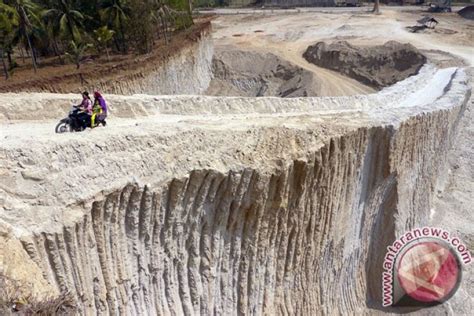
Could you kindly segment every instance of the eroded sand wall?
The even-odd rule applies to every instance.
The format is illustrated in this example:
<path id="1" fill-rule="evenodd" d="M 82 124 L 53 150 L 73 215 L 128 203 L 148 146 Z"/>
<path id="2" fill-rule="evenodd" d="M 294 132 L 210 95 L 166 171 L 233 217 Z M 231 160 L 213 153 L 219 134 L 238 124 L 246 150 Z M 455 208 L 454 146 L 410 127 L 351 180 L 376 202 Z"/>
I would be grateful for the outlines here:
<path id="1" fill-rule="evenodd" d="M 446 139 L 459 110 L 444 113 L 439 112 L 426 117 L 418 117 L 396 130 L 391 127 L 364 128 L 340 137 L 334 138 L 320 150 L 267 174 L 250 168 L 225 173 L 204 169 L 193 171 L 188 177 L 171 180 L 160 188 L 130 184 L 94 203 L 90 213 L 73 226 L 64 227 L 60 233 L 42 234 L 23 239 L 24 247 L 30 256 L 42 269 L 48 281 L 61 291 L 73 291 L 84 309 L 93 312 L 137 314 L 231 314 L 237 311 L 250 314 L 283 313 L 312 315 L 318 311 L 348 313 L 365 309 L 367 294 L 370 300 L 378 301 L 383 250 L 394 237 L 408 229 L 424 224 L 429 210 L 429 199 L 438 166 L 446 152 Z M 437 130 L 423 138 L 413 137 L 418 129 Z M 345 294 L 342 303 L 340 297 L 341 291 Z"/>
<path id="2" fill-rule="evenodd" d="M 208 88 L 212 74 L 212 66 L 213 46 L 211 36 L 208 30 L 204 32 L 196 42 L 186 47 L 158 65 L 149 65 L 146 70 L 128 75 L 123 78 L 117 78 L 114 80 L 107 80 L 96 83 L 87 88 L 92 91 L 97 89 L 106 93 L 127 95 L 140 93 L 156 95 L 165 94 L 200 94 Z"/>
<path id="3" fill-rule="evenodd" d="M 298 314 L 313 315 L 321 313 L 355 314 L 379 306 L 382 262 L 386 246 L 407 229 L 426 224 L 437 179 L 443 175 L 446 155 L 469 95 L 464 73 L 454 70 L 446 70 L 418 78 L 414 78 L 384 94 L 366 99 L 329 99 L 334 105 L 305 119 L 336 116 L 328 122 L 346 127 L 333 130 L 321 123 L 305 128 L 268 127 L 228 130 L 198 129 L 170 136 L 145 133 L 111 136 L 97 147 L 90 143 L 66 138 L 56 143 L 50 151 L 5 146 L 5 166 L 22 174 L 11 172 L 5 205 L 11 209 L 10 199 L 34 202 L 35 219 L 44 226 L 24 226 L 8 211 L 2 219 L 13 226 L 27 254 L 53 288 L 74 294 L 83 313 L 170 314 Z M 246 100 L 251 109 L 266 112 L 291 111 L 291 101 L 275 102 L 282 99 L 232 99 L 204 98 L 187 100 L 173 111 L 213 108 L 212 99 L 226 111 L 245 112 L 236 106 Z M 420 97 L 389 103 L 393 99 L 410 93 L 407 88 L 420 81 L 430 90 L 434 84 L 431 79 L 445 87 L 426 104 Z M 342 105 L 362 112 L 357 120 L 342 123 L 338 120 L 344 112 Z M 52 166 L 46 174 L 27 175 L 40 161 Z M 44 220 L 52 224 L 43 224 L 42 212 L 57 205 L 69 206 Z M 30 190 L 25 184 L 37 181 L 48 180 Z M 227 135 L 238 145 L 225 148 Z M 94 169 L 85 184 L 83 174 Z M 186 149 L 194 154 L 175 156 Z M 16 182 L 24 191 L 14 192 Z M 133 152 L 133 159 L 120 160 Z M 250 147 L 240 147 L 251 138 Z M 95 196 L 84 199 L 95 188 Z M 30 212 L 26 208 L 19 216 L 23 217 Z M 56 196 L 54 187 L 64 189 Z M 424 89 L 417 85 L 414 94 Z M 75 196 L 78 204 L 70 204 Z M 99 150 L 109 152 L 105 157 Z"/>

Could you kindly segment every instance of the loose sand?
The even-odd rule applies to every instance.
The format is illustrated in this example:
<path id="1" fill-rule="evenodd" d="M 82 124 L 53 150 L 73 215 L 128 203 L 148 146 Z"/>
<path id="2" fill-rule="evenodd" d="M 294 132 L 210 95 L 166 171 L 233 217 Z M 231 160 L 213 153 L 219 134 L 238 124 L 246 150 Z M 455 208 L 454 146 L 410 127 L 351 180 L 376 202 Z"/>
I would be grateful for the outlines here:
<path id="1" fill-rule="evenodd" d="M 317 96 L 317 83 L 312 72 L 291 63 L 274 54 L 250 51 L 237 50 L 234 46 L 225 48 L 221 47 L 214 55 L 213 62 L 213 78 L 208 89 L 204 94 L 208 95 L 223 96 L 243 96 L 254 97 L 267 96 L 294 97 Z"/>
<path id="2" fill-rule="evenodd" d="M 323 42 L 319 42 L 308 47 L 303 56 L 306 60 L 318 66 L 325 68 L 334 70 L 375 88 L 380 88 L 392 85 L 397 82 L 405 79 L 410 76 L 417 74 L 426 61 L 426 57 L 419 52 L 412 44 L 404 44 L 394 41 L 389 41 L 382 45 L 378 45 L 366 47 L 353 46 L 346 41 L 337 41 L 330 44 Z"/>

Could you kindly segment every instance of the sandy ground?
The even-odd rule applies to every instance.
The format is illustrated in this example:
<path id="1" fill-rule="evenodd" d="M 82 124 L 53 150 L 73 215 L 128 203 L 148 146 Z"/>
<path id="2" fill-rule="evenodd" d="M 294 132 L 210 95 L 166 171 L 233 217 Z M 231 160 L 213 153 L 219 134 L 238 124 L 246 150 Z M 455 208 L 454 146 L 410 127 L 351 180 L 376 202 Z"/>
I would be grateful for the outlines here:
<path id="1" fill-rule="evenodd" d="M 374 93 L 373 89 L 332 71 L 323 69 L 309 63 L 301 55 L 308 45 L 319 41 L 346 40 L 357 45 L 381 44 L 389 40 L 408 42 L 420 49 L 431 51 L 432 62 L 442 66 L 467 66 L 472 80 L 472 68 L 474 64 L 474 22 L 462 19 L 455 14 L 435 15 L 440 22 L 436 29 L 419 34 L 409 33 L 404 27 L 413 25 L 424 13 L 414 9 L 404 11 L 398 8 L 383 8 L 381 15 L 367 14 L 366 9 L 319 11 L 292 11 L 284 14 L 260 13 L 222 15 L 213 21 L 215 43 L 216 47 L 234 45 L 240 49 L 261 52 L 271 52 L 290 62 L 315 73 L 321 95 L 332 96 Z M 235 129 L 244 129 L 251 125 L 262 125 L 264 120 L 273 117 L 268 121 L 270 125 L 288 124 L 292 127 L 298 126 L 305 120 L 285 115 L 278 117 L 270 115 L 220 116 L 213 119 L 205 116 L 183 116 L 163 115 L 138 119 L 119 119 L 111 117 L 109 121 L 109 127 L 92 130 L 82 134 L 58 135 L 52 134 L 56 121 L 23 122 L 19 123 L 6 122 L 0 124 L 0 132 L 2 144 L 5 148 L 10 146 L 27 145 L 31 138 L 39 136 L 43 142 L 67 143 L 77 136 L 84 139 L 97 139 L 127 134 L 144 134 L 152 130 L 163 129 L 163 134 L 202 126 L 219 131 L 230 126 Z M 460 123 L 459 135 L 449 159 L 450 174 L 446 180 L 444 188 L 440 188 L 435 206 L 432 213 L 432 224 L 440 226 L 460 234 L 470 248 L 474 249 L 473 241 L 474 169 L 474 148 L 472 144 L 474 112 L 471 98 L 464 118 Z M 448 303 L 451 313 L 456 313 L 456 304 L 472 304 L 473 296 L 472 267 L 461 294 L 453 298 L 451 307 Z M 358 112 L 348 112 L 345 116 L 339 114 L 336 120 L 347 121 L 351 118 L 358 120 L 354 116 Z"/>
<path id="2" fill-rule="evenodd" d="M 330 70 L 323 69 L 307 62 L 302 56 L 307 47 L 319 41 L 345 40 L 356 45 L 369 45 L 382 44 L 389 40 L 394 40 L 404 43 L 411 43 L 425 54 L 431 63 L 441 68 L 455 66 L 466 67 L 472 82 L 474 70 L 474 22 L 462 18 L 454 12 L 450 14 L 434 14 L 439 23 L 435 29 L 416 34 L 408 32 L 406 27 L 416 25 L 416 21 L 427 14 L 416 7 L 392 8 L 383 7 L 381 15 L 367 14 L 366 8 L 352 9 L 298 9 L 283 13 L 276 11 L 265 11 L 239 10 L 239 15 L 234 11 L 220 10 L 221 16 L 213 21 L 214 35 L 217 50 L 222 46 L 235 46 L 241 49 L 260 52 L 270 52 L 315 74 L 316 80 L 314 89 L 319 91 L 319 95 L 348 95 L 372 93 L 373 89 Z M 474 113 L 473 98 L 471 97 L 464 116 L 459 125 L 458 135 L 453 148 L 449 155 L 448 171 L 443 184 L 438 190 L 431 216 L 431 225 L 441 227 L 462 238 L 471 251 L 474 249 L 474 146 L 472 140 L 474 136 Z M 432 313 L 461 314 L 474 307 L 473 297 L 474 285 L 473 269 L 471 265 L 466 267 L 463 284 L 455 297 L 443 305 L 443 309 L 426 310 L 427 314 Z"/>
<path id="3" fill-rule="evenodd" d="M 414 34 L 407 31 L 405 27 L 415 25 L 417 20 L 428 13 L 422 12 L 418 8 L 403 11 L 398 8 L 384 8 L 381 15 L 373 15 L 360 8 L 352 10 L 303 10 L 299 12 L 291 11 L 285 14 L 269 11 L 261 11 L 231 15 L 222 15 L 213 21 L 214 37 L 217 48 L 221 45 L 234 45 L 242 49 L 246 49 L 273 53 L 303 68 L 314 72 L 319 79 L 321 95 L 349 95 L 374 92 L 374 90 L 356 81 L 342 76 L 336 72 L 320 68 L 306 61 L 302 55 L 308 46 L 320 41 L 346 40 L 353 44 L 364 45 L 381 44 L 389 40 L 411 43 L 419 49 L 444 51 L 452 54 L 470 65 L 474 65 L 473 48 L 471 44 L 474 40 L 474 22 L 459 17 L 456 13 L 435 16 L 440 22 L 437 28 L 424 33 Z"/>
<path id="4" fill-rule="evenodd" d="M 427 14 L 416 7 L 404 7 L 394 8 L 382 7 L 382 15 L 373 15 L 366 12 L 366 8 L 350 9 L 298 9 L 283 13 L 276 11 L 251 11 L 242 10 L 236 15 L 234 11 L 220 10 L 221 16 L 213 21 L 214 35 L 216 45 L 233 45 L 241 49 L 262 52 L 271 52 L 307 70 L 314 72 L 320 95 L 347 95 L 373 93 L 373 89 L 330 70 L 323 69 L 307 62 L 302 56 L 307 47 L 319 41 L 345 40 L 356 45 L 375 45 L 382 44 L 389 40 L 395 40 L 404 43 L 410 43 L 425 53 L 431 63 L 439 67 L 461 66 L 467 69 L 472 82 L 474 70 L 474 22 L 460 17 L 456 12 L 459 8 L 450 14 L 433 14 L 439 23 L 434 30 L 428 30 L 422 33 L 409 33 L 405 27 L 416 25 L 416 21 Z M 464 116 L 459 125 L 458 135 L 453 148 L 449 155 L 448 174 L 443 184 L 438 190 L 431 216 L 431 225 L 444 228 L 461 237 L 472 252 L 474 248 L 474 148 L 472 139 L 474 138 L 474 113 L 473 98 L 471 97 Z M 474 279 L 471 265 L 466 268 L 463 284 L 457 294 L 440 309 L 426 310 L 427 314 L 433 313 L 462 314 L 473 308 Z"/>
<path id="5" fill-rule="evenodd" d="M 233 45 L 239 48 L 264 52 L 270 52 L 316 74 L 320 81 L 322 95 L 348 95 L 373 92 L 373 89 L 333 71 L 321 68 L 307 62 L 302 55 L 308 46 L 319 41 L 345 40 L 355 45 L 367 45 L 382 44 L 389 40 L 411 43 L 426 54 L 431 62 L 439 67 L 452 66 L 463 66 L 468 68 L 471 79 L 474 65 L 474 21 L 465 19 L 454 12 L 450 14 L 433 14 L 439 22 L 435 29 L 420 33 L 409 33 L 405 27 L 415 25 L 417 20 L 428 13 L 423 11 L 418 7 L 383 7 L 381 16 L 367 13 L 367 8 L 345 9 L 324 9 L 318 8 L 289 10 L 285 12 L 241 9 L 237 15 L 235 11 L 223 10 L 217 11 L 222 15 L 213 21 L 214 36 L 216 46 L 225 45 Z M 448 212 L 442 212 L 441 209 L 459 210 L 460 214 L 471 214 L 474 203 L 474 151 L 472 143 L 474 118 L 471 98 L 465 116 L 460 124 L 459 138 L 450 156 L 450 172 L 445 184 L 445 192 L 438 192 L 438 210 L 433 210 L 433 223 L 442 223 L 444 218 L 455 231 L 465 231 L 472 249 L 474 248 L 473 237 L 474 217 L 469 217 L 467 223 L 463 216 L 450 217 Z M 460 226 L 466 229 L 455 229 Z"/>
<path id="6" fill-rule="evenodd" d="M 331 71 L 309 64 L 302 56 L 306 47 L 318 41 L 346 40 L 353 44 L 362 45 L 381 44 L 389 40 L 407 42 L 424 51 L 432 63 L 439 67 L 452 66 L 467 66 L 472 81 L 474 61 L 474 22 L 459 17 L 456 13 L 448 14 L 436 14 L 435 18 L 441 23 L 433 30 L 416 34 L 406 31 L 407 26 L 415 25 L 417 20 L 426 14 L 414 8 L 403 10 L 396 8 L 384 8 L 379 16 L 368 14 L 364 10 L 352 11 L 326 11 L 292 12 L 283 19 L 281 15 L 262 12 L 246 15 L 225 15 L 214 21 L 215 36 L 217 44 L 233 45 L 245 49 L 271 52 L 299 66 L 316 73 L 321 81 L 321 95 L 357 94 L 373 92 L 370 88 Z M 448 173 L 443 188 L 439 189 L 432 213 L 431 224 L 448 229 L 453 234 L 461 237 L 472 252 L 474 248 L 474 146 L 472 140 L 474 136 L 474 116 L 473 99 L 471 98 L 464 117 L 461 121 L 458 136 L 452 151 L 449 155 Z M 466 268 L 463 284 L 458 294 L 445 304 L 443 313 L 454 314 L 464 311 L 459 306 L 473 307 L 474 280 L 471 265 Z"/>
<path id="7" fill-rule="evenodd" d="M 436 29 L 418 34 L 409 33 L 404 27 L 412 25 L 425 13 L 416 8 L 405 9 L 384 7 L 380 16 L 368 14 L 365 8 L 347 9 L 315 10 L 309 9 L 297 11 L 282 12 L 238 10 L 246 14 L 229 14 L 237 11 L 221 10 L 222 15 L 213 20 L 213 36 L 216 47 L 235 46 L 240 49 L 261 52 L 271 52 L 290 62 L 313 72 L 321 79 L 318 83 L 323 95 L 347 95 L 372 93 L 373 89 L 330 70 L 323 69 L 307 62 L 301 55 L 307 46 L 318 41 L 346 40 L 356 45 L 381 44 L 388 40 L 408 42 L 420 49 L 431 50 L 431 61 L 440 66 L 468 66 L 471 79 L 474 62 L 474 22 L 460 17 L 455 13 L 434 15 L 440 22 Z M 471 214 L 474 199 L 473 190 L 474 150 L 472 144 L 474 111 L 471 98 L 465 117 L 460 124 L 459 139 L 450 157 L 450 176 L 446 179 L 444 191 L 438 193 L 438 205 L 433 212 L 433 223 L 441 223 L 445 219 L 455 231 L 457 227 L 463 227 L 462 231 L 468 232 L 466 236 L 473 249 L 472 238 L 473 216 L 466 221 L 462 216 L 451 217 L 443 209 L 461 210 L 461 214 Z M 27 139 L 34 134 L 48 135 L 54 128 L 55 121 L 42 121 L 37 123 L 1 124 L 0 129 L 4 143 L 18 137 Z M 111 117 L 108 132 L 119 133 L 126 127 L 131 129 L 137 124 L 157 124 L 156 118 L 147 118 L 138 120 L 118 120 Z M 158 122 L 171 125 L 188 124 L 190 120 L 201 121 L 195 117 L 161 116 Z M 99 129 L 89 133 L 92 135 L 99 134 Z M 55 138 L 64 136 L 52 135 Z M 223 120 L 233 119 L 228 117 Z"/>

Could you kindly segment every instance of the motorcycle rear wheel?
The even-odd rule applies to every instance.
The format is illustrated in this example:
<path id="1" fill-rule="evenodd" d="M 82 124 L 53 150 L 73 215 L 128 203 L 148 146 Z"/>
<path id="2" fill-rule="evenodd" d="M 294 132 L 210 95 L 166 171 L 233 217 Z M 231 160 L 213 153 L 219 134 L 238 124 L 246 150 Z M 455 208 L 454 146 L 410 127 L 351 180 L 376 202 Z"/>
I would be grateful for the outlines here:
<path id="1" fill-rule="evenodd" d="M 71 126 L 66 122 L 60 122 L 56 125 L 55 132 L 57 133 L 61 133 L 70 132 L 71 130 Z"/>

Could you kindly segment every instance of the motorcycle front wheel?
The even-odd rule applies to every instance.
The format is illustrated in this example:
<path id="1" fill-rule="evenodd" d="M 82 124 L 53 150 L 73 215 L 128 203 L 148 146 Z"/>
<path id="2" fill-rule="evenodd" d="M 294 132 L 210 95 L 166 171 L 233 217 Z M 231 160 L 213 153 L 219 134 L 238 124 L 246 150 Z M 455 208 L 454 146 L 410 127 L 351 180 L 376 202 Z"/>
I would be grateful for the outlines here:
<path id="1" fill-rule="evenodd" d="M 55 132 L 58 133 L 63 133 L 72 131 L 70 126 L 67 122 L 61 121 L 56 125 Z"/>

